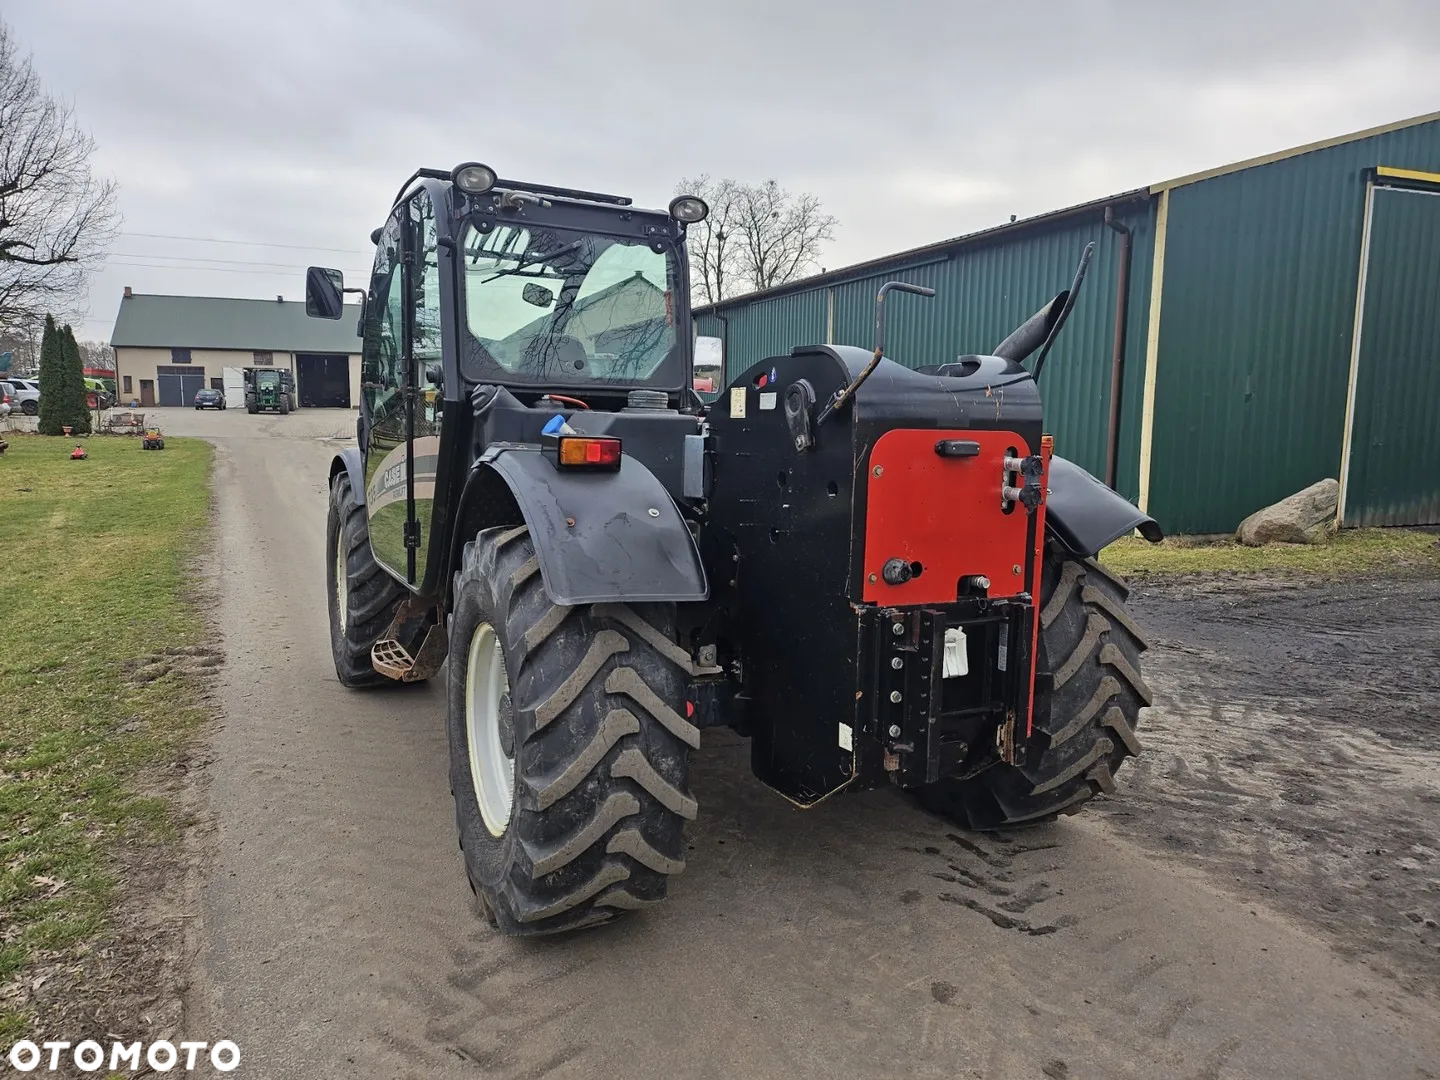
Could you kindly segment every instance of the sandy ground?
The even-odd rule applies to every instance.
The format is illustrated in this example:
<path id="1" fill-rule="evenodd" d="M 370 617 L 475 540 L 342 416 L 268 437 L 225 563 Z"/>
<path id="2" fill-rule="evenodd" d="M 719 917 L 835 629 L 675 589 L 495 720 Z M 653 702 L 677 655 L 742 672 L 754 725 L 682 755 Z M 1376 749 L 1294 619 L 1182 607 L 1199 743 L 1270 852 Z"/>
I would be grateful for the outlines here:
<path id="1" fill-rule="evenodd" d="M 1421 683 L 1434 703 L 1435 584 L 1351 588 L 1331 609 L 1314 588 L 1288 594 L 1283 608 L 1239 591 L 1142 589 L 1136 609 L 1158 638 L 1150 671 L 1160 700 L 1143 735 L 1153 752 L 1102 808 L 1018 836 L 963 834 L 893 792 L 868 792 L 801 813 L 751 779 L 742 740 L 710 732 L 694 768 L 701 814 L 691 831 L 689 864 L 662 908 L 587 935 L 528 943 L 496 938 L 474 912 L 454 840 L 438 685 L 358 694 L 336 684 L 327 647 L 323 562 L 327 436 L 354 429 L 348 413 L 266 417 L 176 411 L 166 433 L 205 433 L 216 440 L 223 710 L 202 792 L 212 823 L 191 926 L 197 953 L 184 1024 L 191 1038 L 233 1038 L 243 1049 L 241 1075 L 259 1077 L 928 1077 L 1429 1078 L 1440 1074 L 1440 957 L 1434 948 L 1437 745 Z M 1422 640 L 1399 612 L 1428 611 Z"/>

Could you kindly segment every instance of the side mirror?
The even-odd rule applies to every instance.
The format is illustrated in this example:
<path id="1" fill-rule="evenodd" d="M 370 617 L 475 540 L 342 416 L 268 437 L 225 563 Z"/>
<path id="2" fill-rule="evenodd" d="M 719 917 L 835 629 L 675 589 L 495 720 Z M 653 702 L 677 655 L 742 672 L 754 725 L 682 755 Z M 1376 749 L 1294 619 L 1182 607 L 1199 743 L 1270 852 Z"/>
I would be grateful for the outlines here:
<path id="1" fill-rule="evenodd" d="M 306 315 L 312 317 L 337 320 L 343 315 L 343 273 L 339 270 L 311 266 L 306 272 Z"/>
<path id="2" fill-rule="evenodd" d="M 534 306 L 545 308 L 550 306 L 554 299 L 554 293 L 549 289 L 532 282 L 525 285 L 522 291 L 522 298 L 525 302 Z"/>

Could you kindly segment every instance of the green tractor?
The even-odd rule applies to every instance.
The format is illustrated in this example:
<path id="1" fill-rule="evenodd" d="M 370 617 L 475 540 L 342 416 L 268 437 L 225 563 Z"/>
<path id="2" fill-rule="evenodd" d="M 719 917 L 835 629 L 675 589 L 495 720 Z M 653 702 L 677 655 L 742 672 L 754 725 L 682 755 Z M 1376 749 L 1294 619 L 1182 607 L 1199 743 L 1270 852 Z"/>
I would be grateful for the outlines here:
<path id="1" fill-rule="evenodd" d="M 287 415 L 293 408 L 293 380 L 289 370 L 274 368 L 252 368 L 245 368 L 244 376 L 246 411 L 251 414 L 265 411 Z"/>

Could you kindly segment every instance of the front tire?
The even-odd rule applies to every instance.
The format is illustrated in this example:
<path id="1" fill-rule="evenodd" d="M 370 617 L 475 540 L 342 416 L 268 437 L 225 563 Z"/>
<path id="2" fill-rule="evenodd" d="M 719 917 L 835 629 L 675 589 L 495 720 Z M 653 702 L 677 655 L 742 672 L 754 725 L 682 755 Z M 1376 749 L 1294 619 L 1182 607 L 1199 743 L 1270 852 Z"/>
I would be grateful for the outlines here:
<path id="1" fill-rule="evenodd" d="M 1042 583 L 1034 729 L 1025 766 L 997 763 L 969 779 L 943 781 L 920 790 L 921 803 L 967 828 L 980 830 L 1035 823 L 1076 811 L 1096 794 L 1115 791 L 1114 774 L 1124 761 L 1142 750 L 1136 734 L 1140 711 L 1151 703 L 1151 693 L 1140 675 L 1140 657 L 1147 643 L 1124 607 L 1129 588 L 1094 561 L 1047 548 Z"/>
<path id="2" fill-rule="evenodd" d="M 487 529 L 465 546 L 450 627 L 448 727 L 456 819 L 467 875 L 491 924 L 511 937 L 548 934 L 594 925 L 665 898 L 669 876 L 684 868 L 683 824 L 697 813 L 688 785 L 688 749 L 699 747 L 699 730 L 684 718 L 686 654 L 673 642 L 674 604 L 555 606 L 546 594 L 527 528 Z"/>
<path id="3" fill-rule="evenodd" d="M 342 469 L 332 480 L 327 525 L 327 579 L 332 653 L 338 680 L 347 687 L 370 687 L 394 682 L 374 669 L 370 650 L 389 626 L 407 590 L 375 561 L 369 542 L 366 508 L 357 503 L 348 473 Z"/>
<path id="4" fill-rule="evenodd" d="M 31 416 L 38 415 L 38 404 L 33 401 L 26 401 L 21 403 L 21 410 L 23 414 Z"/>

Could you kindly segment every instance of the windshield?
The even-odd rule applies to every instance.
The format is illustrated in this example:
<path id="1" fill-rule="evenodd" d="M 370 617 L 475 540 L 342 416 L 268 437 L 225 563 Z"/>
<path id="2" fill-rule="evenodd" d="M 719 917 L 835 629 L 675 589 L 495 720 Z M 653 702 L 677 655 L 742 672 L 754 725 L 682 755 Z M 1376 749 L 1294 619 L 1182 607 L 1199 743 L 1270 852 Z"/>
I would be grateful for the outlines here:
<path id="1" fill-rule="evenodd" d="M 464 261 L 467 325 L 478 349 L 466 350 L 469 377 L 552 386 L 572 386 L 597 383 L 674 388 L 682 381 L 672 298 L 679 293 L 678 254 L 672 246 L 657 254 L 646 241 L 546 227 L 497 226 L 484 233 L 469 223 L 464 236 Z"/>

